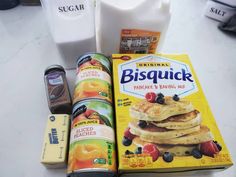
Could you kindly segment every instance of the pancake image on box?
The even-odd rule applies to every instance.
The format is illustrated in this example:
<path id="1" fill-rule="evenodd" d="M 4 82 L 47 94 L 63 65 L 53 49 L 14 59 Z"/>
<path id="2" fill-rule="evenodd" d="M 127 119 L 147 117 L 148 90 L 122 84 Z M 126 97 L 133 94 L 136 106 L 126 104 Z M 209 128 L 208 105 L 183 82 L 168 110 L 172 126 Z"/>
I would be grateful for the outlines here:
<path id="1" fill-rule="evenodd" d="M 171 153 L 182 156 L 185 155 L 190 155 L 191 150 L 201 143 L 213 140 L 213 137 L 208 127 L 201 125 L 201 116 L 200 112 L 194 109 L 193 105 L 189 101 L 179 98 L 175 96 L 176 101 L 171 97 L 166 96 L 156 96 L 156 100 L 161 99 L 164 101 L 157 103 L 152 103 L 151 101 L 143 100 L 140 102 L 131 106 L 130 112 L 131 116 L 134 120 L 129 123 L 130 131 L 133 134 L 138 136 L 133 141 L 138 145 L 143 145 L 148 142 L 157 144 L 157 148 L 160 144 L 160 147 L 173 147 L 168 151 Z M 162 154 L 167 150 L 164 148 L 160 148 L 160 153 Z M 190 151 L 185 149 L 189 146 Z M 175 151 L 178 147 L 179 151 Z M 152 93 L 148 93 L 147 95 L 147 96 Z"/>

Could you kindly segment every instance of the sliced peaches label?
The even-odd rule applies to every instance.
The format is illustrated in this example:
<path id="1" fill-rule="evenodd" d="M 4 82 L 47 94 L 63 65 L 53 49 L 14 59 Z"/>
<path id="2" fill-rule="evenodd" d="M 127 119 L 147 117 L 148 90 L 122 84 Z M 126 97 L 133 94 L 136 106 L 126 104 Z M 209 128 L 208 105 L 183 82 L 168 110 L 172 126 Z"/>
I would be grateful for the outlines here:
<path id="1" fill-rule="evenodd" d="M 91 68 L 92 69 L 88 69 L 80 71 L 77 75 L 77 78 L 76 83 L 78 83 L 80 81 L 92 78 L 100 79 L 105 81 L 109 83 L 111 83 L 111 76 L 106 72 L 100 70 L 96 70 Z"/>
<path id="2" fill-rule="evenodd" d="M 84 126 L 72 129 L 71 132 L 71 143 L 73 143 L 73 142 L 85 139 L 90 139 L 94 138 L 99 139 L 104 139 L 109 141 L 114 142 L 114 132 L 112 128 L 108 126 L 104 125 L 91 125 L 87 126 Z"/>
<path id="3" fill-rule="evenodd" d="M 106 72 L 100 70 L 88 69 L 86 70 L 80 71 L 77 76 L 76 85 L 74 93 L 74 103 L 86 98 L 97 98 L 104 99 L 110 102 L 111 102 L 112 97 L 111 88 L 111 76 Z"/>

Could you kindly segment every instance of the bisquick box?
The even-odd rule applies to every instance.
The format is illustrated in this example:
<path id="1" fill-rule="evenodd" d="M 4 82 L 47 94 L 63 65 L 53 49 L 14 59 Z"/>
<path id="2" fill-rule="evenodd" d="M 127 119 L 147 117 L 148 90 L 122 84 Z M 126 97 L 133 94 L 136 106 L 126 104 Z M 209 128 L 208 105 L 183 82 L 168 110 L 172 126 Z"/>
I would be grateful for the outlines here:
<path id="1" fill-rule="evenodd" d="M 112 54 L 113 62 L 113 75 L 117 134 L 119 173 L 123 175 L 135 175 L 145 173 L 157 175 L 159 173 L 167 173 L 192 171 L 192 172 L 208 170 L 225 169 L 229 167 L 233 164 L 228 150 L 220 133 L 212 113 L 195 72 L 187 54 L 177 55 L 156 54 L 154 55 L 132 54 Z"/>

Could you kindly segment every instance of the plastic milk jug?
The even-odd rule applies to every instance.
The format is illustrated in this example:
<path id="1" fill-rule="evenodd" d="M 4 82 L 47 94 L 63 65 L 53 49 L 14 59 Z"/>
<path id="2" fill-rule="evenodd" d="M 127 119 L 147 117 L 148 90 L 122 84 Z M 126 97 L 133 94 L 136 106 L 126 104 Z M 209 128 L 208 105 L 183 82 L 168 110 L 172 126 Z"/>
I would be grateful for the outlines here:
<path id="1" fill-rule="evenodd" d="M 76 68 L 76 61 L 79 56 L 85 53 L 90 52 L 95 52 L 96 50 L 95 20 L 95 5 L 94 0 L 41 0 L 42 5 L 47 17 L 51 32 L 55 42 L 61 54 L 63 59 L 63 63 L 66 68 Z"/>
<path id="2" fill-rule="evenodd" d="M 156 50 L 159 50 L 163 42 L 170 20 L 171 15 L 170 12 L 170 4 L 169 0 L 97 0 L 97 7 L 96 11 L 97 19 L 97 28 L 98 50 L 103 53 L 109 55 L 116 53 L 125 53 L 129 54 L 136 53 L 140 54 L 147 53 L 156 53 Z"/>

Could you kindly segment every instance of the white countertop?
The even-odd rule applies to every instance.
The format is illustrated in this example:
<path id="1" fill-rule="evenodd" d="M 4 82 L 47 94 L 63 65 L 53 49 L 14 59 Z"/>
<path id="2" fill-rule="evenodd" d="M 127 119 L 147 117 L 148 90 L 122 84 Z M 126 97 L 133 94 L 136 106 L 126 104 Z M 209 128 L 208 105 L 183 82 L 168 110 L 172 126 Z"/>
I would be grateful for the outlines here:
<path id="1" fill-rule="evenodd" d="M 50 35 L 46 20 L 43 14 L 41 7 L 19 7 L 5 11 L 0 11 L 0 78 L 1 78 L 0 91 L 1 95 L 0 122 L 0 176 L 5 177 L 11 177 L 15 176 L 22 177 L 42 176 L 47 177 L 65 177 L 65 169 L 55 170 L 48 170 L 39 163 L 46 119 L 49 112 L 47 104 L 43 79 L 44 69 L 51 64 L 58 63 L 60 56 Z M 167 53 L 188 53 L 190 56 L 195 69 L 204 91 L 225 141 L 231 153 L 233 159 L 236 159 L 236 114 L 234 113 L 236 96 L 236 36 L 230 36 L 223 33 L 217 29 L 218 22 L 209 19 L 203 16 L 204 6 L 207 0 L 186 0 L 176 1 L 172 1 L 172 19 L 162 52 Z M 234 166 L 222 172 L 198 174 L 197 176 L 213 177 L 220 177 L 224 176 L 231 177 L 236 177 L 236 168 Z M 73 89 L 75 71 L 68 71 L 67 74 L 71 89 Z"/>

